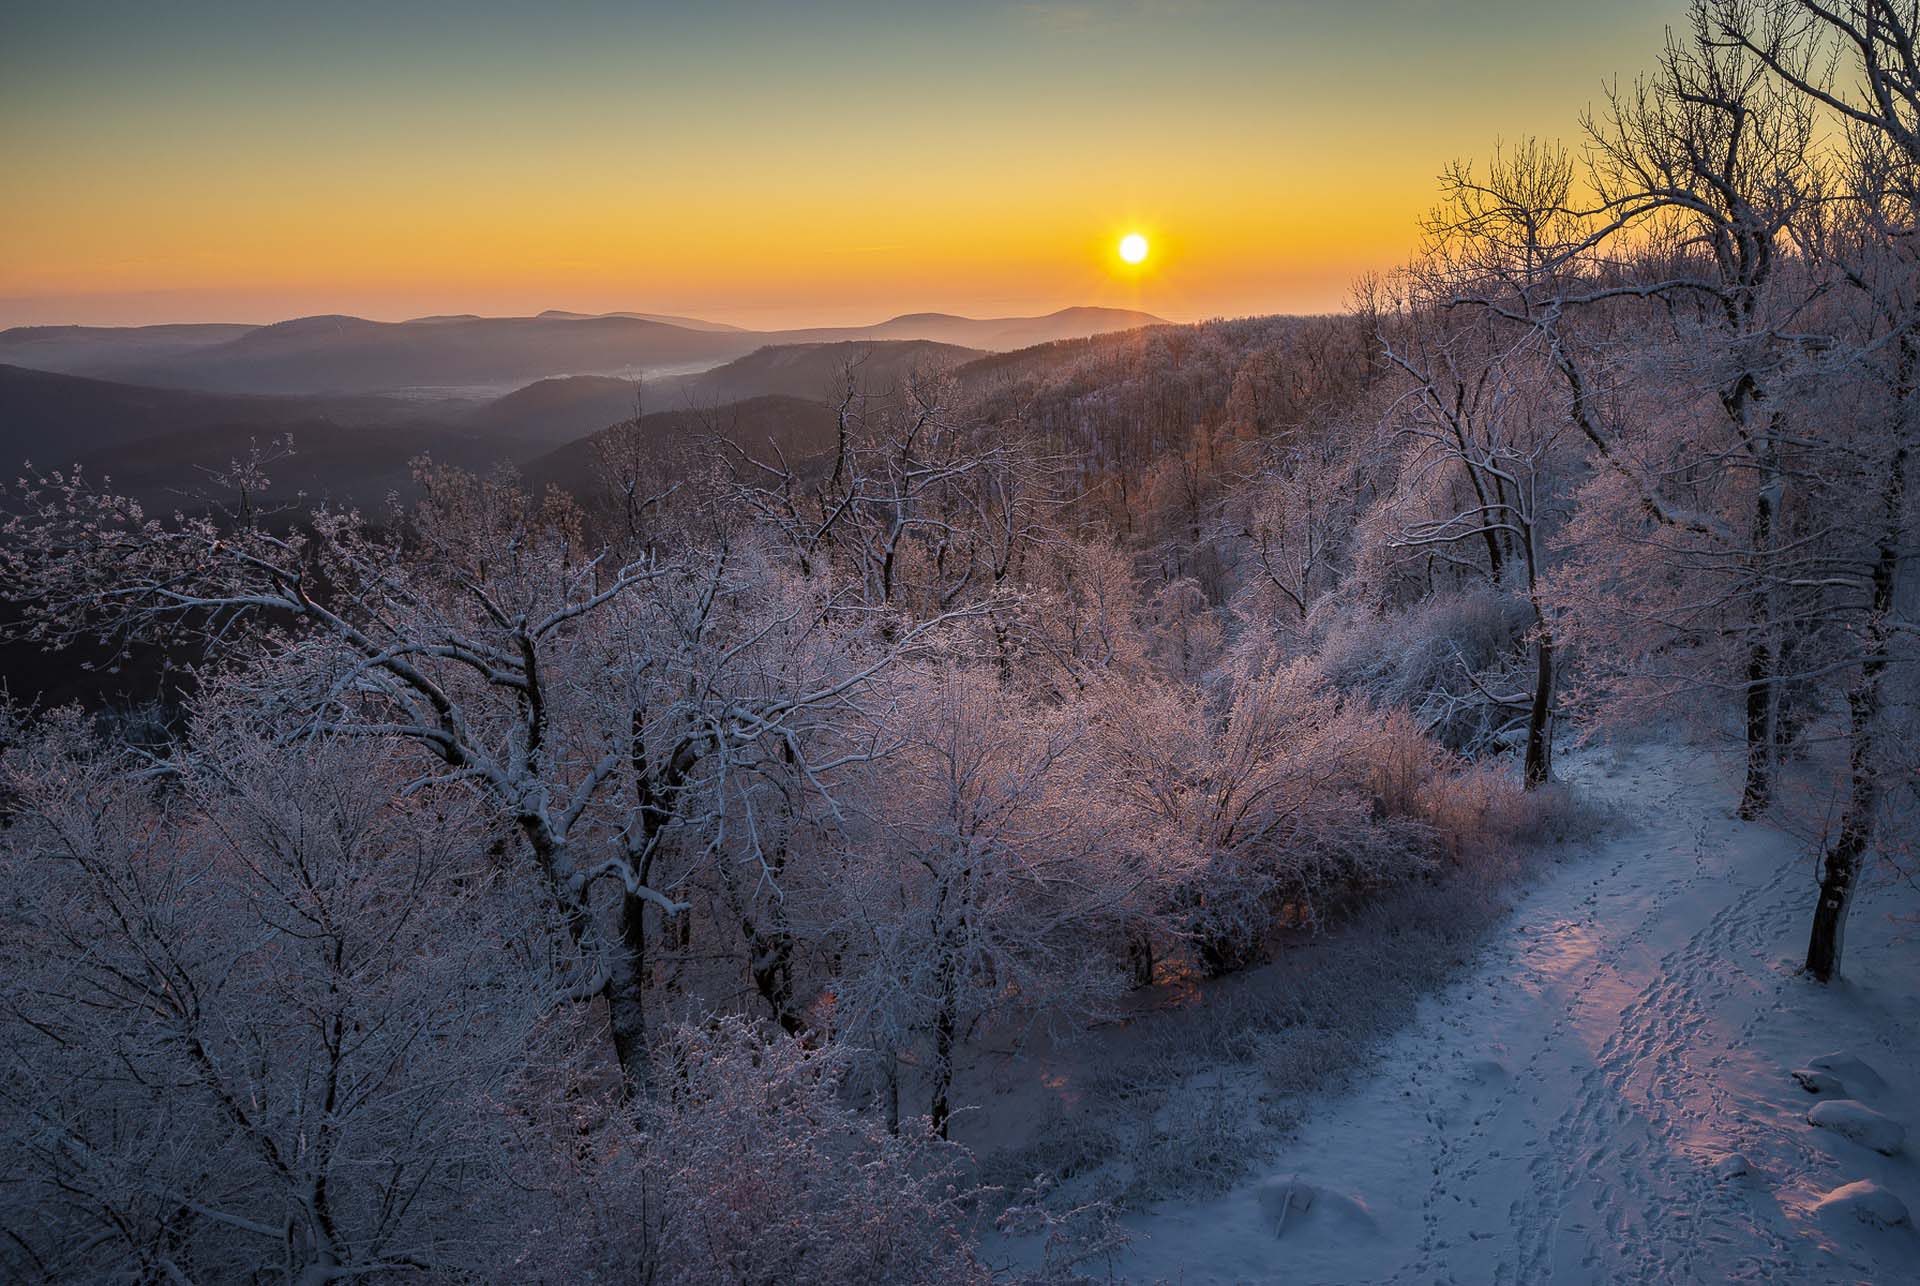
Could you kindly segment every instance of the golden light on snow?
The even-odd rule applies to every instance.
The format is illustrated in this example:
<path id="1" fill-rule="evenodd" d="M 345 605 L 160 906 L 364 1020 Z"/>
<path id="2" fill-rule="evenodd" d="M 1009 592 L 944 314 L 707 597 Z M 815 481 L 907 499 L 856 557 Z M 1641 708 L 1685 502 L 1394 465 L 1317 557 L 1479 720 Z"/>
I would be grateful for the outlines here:
<path id="1" fill-rule="evenodd" d="M 1130 233 L 1122 238 L 1118 246 L 1118 254 L 1123 261 L 1129 264 L 1140 264 L 1148 257 L 1149 245 L 1147 239 L 1139 233 Z"/>

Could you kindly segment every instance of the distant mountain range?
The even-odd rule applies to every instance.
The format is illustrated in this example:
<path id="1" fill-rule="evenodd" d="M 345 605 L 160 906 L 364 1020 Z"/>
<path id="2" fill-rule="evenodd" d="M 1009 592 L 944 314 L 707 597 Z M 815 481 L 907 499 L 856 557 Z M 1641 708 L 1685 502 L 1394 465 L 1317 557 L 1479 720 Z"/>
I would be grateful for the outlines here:
<path id="1" fill-rule="evenodd" d="M 935 313 L 903 315 L 872 326 L 754 332 L 696 319 L 634 313 L 589 316 L 555 311 L 532 317 L 444 316 L 385 323 L 347 316 L 313 316 L 257 327 L 218 324 L 138 327 L 22 327 L 0 332 L 0 363 L 149 387 L 276 395 L 363 394 L 426 389 L 503 391 L 546 377 L 582 375 L 681 375 L 713 367 L 771 345 L 914 340 L 993 352 L 1163 323 L 1149 313 L 1082 306 L 1039 317 L 975 319 Z"/>
<path id="2" fill-rule="evenodd" d="M 1069 307 L 1041 317 L 975 319 L 939 313 L 906 314 L 868 327 L 816 328 L 776 332 L 761 342 L 781 344 L 865 340 L 924 340 L 988 351 L 1006 351 L 1066 339 L 1080 338 L 1166 323 L 1163 319 L 1138 311 L 1098 307 Z"/>
<path id="3" fill-rule="evenodd" d="M 879 399 L 898 393 L 912 373 L 952 370 L 986 355 L 977 350 L 927 341 L 878 340 L 767 346 L 698 374 L 645 382 L 594 374 L 537 379 L 502 396 L 401 396 L 389 394 L 256 394 L 155 387 L 0 364 L 0 482 L 10 482 L 28 460 L 40 470 L 80 467 L 85 475 L 160 508 L 192 507 L 214 474 L 251 450 L 291 436 L 296 452 L 270 469 L 277 493 L 366 505 L 411 488 L 408 463 L 419 455 L 477 470 L 503 462 L 519 466 L 536 487 L 551 482 L 573 489 L 593 483 L 590 437 L 640 415 L 664 457 L 673 441 L 723 433 L 810 450 L 833 416 L 850 371 L 860 392 Z"/>
<path id="4" fill-rule="evenodd" d="M 530 318 L 430 317 L 392 324 L 347 317 L 309 317 L 267 326 L 33 327 L 0 332 L 0 486 L 13 480 L 27 460 L 41 470 L 73 467 L 157 508 L 198 508 L 216 474 L 252 449 L 291 436 L 295 452 L 269 469 L 278 495 L 369 506 L 412 491 L 409 463 L 420 455 L 474 470 L 513 464 L 536 486 L 595 487 L 592 438 L 615 424 L 637 421 L 661 460 L 715 433 L 808 454 L 830 435 L 849 380 L 868 398 L 895 397 L 915 373 L 952 372 L 965 382 L 984 384 L 1092 341 L 1056 342 L 1156 323 L 1146 313 L 1070 308 L 1044 318 L 972 319 L 921 313 L 865 327 L 755 333 L 684 318 L 550 313 Z"/>
<path id="5" fill-rule="evenodd" d="M 678 316 L 623 311 L 604 314 L 590 314 L 556 310 L 547 310 L 537 315 L 541 319 L 586 320 L 601 316 L 609 316 L 659 322 L 688 329 L 721 332 L 742 332 L 744 328 L 728 324 Z"/>

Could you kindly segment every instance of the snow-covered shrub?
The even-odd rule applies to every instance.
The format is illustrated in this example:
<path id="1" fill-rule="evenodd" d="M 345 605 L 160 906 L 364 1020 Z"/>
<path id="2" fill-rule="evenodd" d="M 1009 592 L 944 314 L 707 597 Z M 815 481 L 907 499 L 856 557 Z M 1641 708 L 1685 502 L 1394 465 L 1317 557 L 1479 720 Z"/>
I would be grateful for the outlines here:
<path id="1" fill-rule="evenodd" d="M 1605 827 L 1606 819 L 1596 807 L 1561 784 L 1552 784 L 1525 792 L 1511 764 L 1484 762 L 1452 765 L 1429 778 L 1418 792 L 1417 813 L 1431 828 L 1438 853 L 1450 864 L 1475 869 L 1498 869 L 1516 860 L 1526 849 L 1548 842 L 1558 843 L 1594 834 Z"/>
<path id="2" fill-rule="evenodd" d="M 558 1264 L 547 1247 L 529 1247 L 523 1265 L 528 1276 L 557 1280 L 649 1281 L 689 1286 L 795 1283 L 926 1284 L 985 1282 L 990 1278 L 973 1253 L 971 1191 L 963 1184 L 963 1152 L 930 1136 L 923 1121 L 895 1135 L 877 1118 L 846 1106 L 841 1091 L 848 1055 L 835 1045 L 812 1047 L 733 1016 L 677 1027 L 664 1042 L 658 1098 L 641 1111 L 638 1126 L 611 1124 L 595 1140 L 597 1167 L 583 1171 L 597 1217 L 576 1226 Z"/>
<path id="3" fill-rule="evenodd" d="M 1328 905 L 1415 875 L 1426 867 L 1424 826 L 1415 818 L 1392 814 L 1379 805 L 1372 782 L 1372 759 L 1382 720 L 1365 702 L 1343 701 L 1306 661 L 1264 670 L 1248 667 L 1231 674 L 1221 706 L 1212 708 L 1193 691 L 1172 686 L 1130 691 L 1104 709 L 1100 766 L 1106 790 L 1131 817 L 1136 835 L 1170 868 L 1165 915 L 1208 973 L 1218 976 L 1257 961 L 1277 925 L 1314 923 Z"/>
<path id="4" fill-rule="evenodd" d="M 1133 1239 L 1120 1220 L 1120 1208 L 1109 1198 L 1094 1198 L 1064 1208 L 1052 1199 L 1055 1180 L 1044 1174 L 1023 1186 L 996 1221 L 996 1226 L 1009 1234 L 1043 1237 L 1041 1270 L 1028 1278 L 1024 1286 L 1080 1286 L 1101 1280 L 1112 1281 L 1114 1260 Z M 1103 1268 L 1101 1278 L 1090 1277 L 1080 1267 L 1097 1263 Z"/>
<path id="5" fill-rule="evenodd" d="M 1175 1088 L 1155 1115 L 1133 1155 L 1133 1179 L 1128 1196 L 1139 1203 L 1181 1194 L 1212 1194 L 1223 1190 L 1242 1174 L 1249 1161 L 1249 1139 L 1253 1109 L 1246 1089 L 1218 1073 L 1207 1078 L 1208 1083 L 1193 1083 Z"/>
<path id="6" fill-rule="evenodd" d="M 1330 626 L 1317 657 L 1322 672 L 1337 689 L 1385 708 L 1403 708 L 1430 734 L 1451 750 L 1477 754 L 1503 747 L 1524 708 L 1491 700 L 1514 695 L 1521 682 L 1514 671 L 1523 660 L 1524 642 L 1532 619 L 1525 599 L 1483 586 L 1425 598 L 1408 607 L 1379 614 L 1358 611 Z"/>
<path id="7" fill-rule="evenodd" d="M 1388 708 L 1374 712 L 1358 735 L 1360 743 L 1357 751 L 1365 766 L 1365 784 L 1377 816 L 1428 821 L 1425 796 L 1433 781 L 1457 766 L 1456 757 L 1445 751 L 1404 708 Z"/>

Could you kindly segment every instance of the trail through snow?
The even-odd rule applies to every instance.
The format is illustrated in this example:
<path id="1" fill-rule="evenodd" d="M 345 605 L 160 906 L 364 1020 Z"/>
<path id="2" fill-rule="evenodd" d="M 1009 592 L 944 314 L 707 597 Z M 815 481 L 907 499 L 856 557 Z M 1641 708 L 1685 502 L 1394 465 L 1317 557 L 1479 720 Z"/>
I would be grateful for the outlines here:
<path id="1" fill-rule="evenodd" d="M 1250 1181 L 1214 1201 L 1163 1207 L 1128 1224 L 1137 1238 L 1116 1268 L 1134 1282 L 1387 1283 L 1920 1282 L 1920 1239 L 1910 1224 L 1885 1225 L 1920 1202 L 1920 947 L 1869 891 L 1853 909 L 1844 982 L 1824 990 L 1797 976 L 1815 885 L 1808 848 L 1774 828 L 1735 821 L 1725 763 L 1673 747 L 1582 758 L 1576 785 L 1623 811 L 1623 831 L 1565 862 L 1528 893 L 1470 976 L 1429 1000 L 1357 1086 L 1311 1107 L 1306 1123 Z M 1806 1118 L 1828 1099 L 1852 1099 L 1908 1128 L 1909 1148 L 1890 1157 Z"/>

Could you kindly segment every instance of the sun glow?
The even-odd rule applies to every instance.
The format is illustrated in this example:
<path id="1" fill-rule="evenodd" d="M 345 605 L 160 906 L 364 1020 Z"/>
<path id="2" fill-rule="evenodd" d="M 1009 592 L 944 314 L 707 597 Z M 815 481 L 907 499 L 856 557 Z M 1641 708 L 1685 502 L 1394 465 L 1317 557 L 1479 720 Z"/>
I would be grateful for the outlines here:
<path id="1" fill-rule="evenodd" d="M 1145 261 L 1149 252 L 1149 245 L 1147 239 L 1139 233 L 1130 233 L 1122 238 L 1118 246 L 1119 257 L 1126 263 L 1136 265 Z"/>

